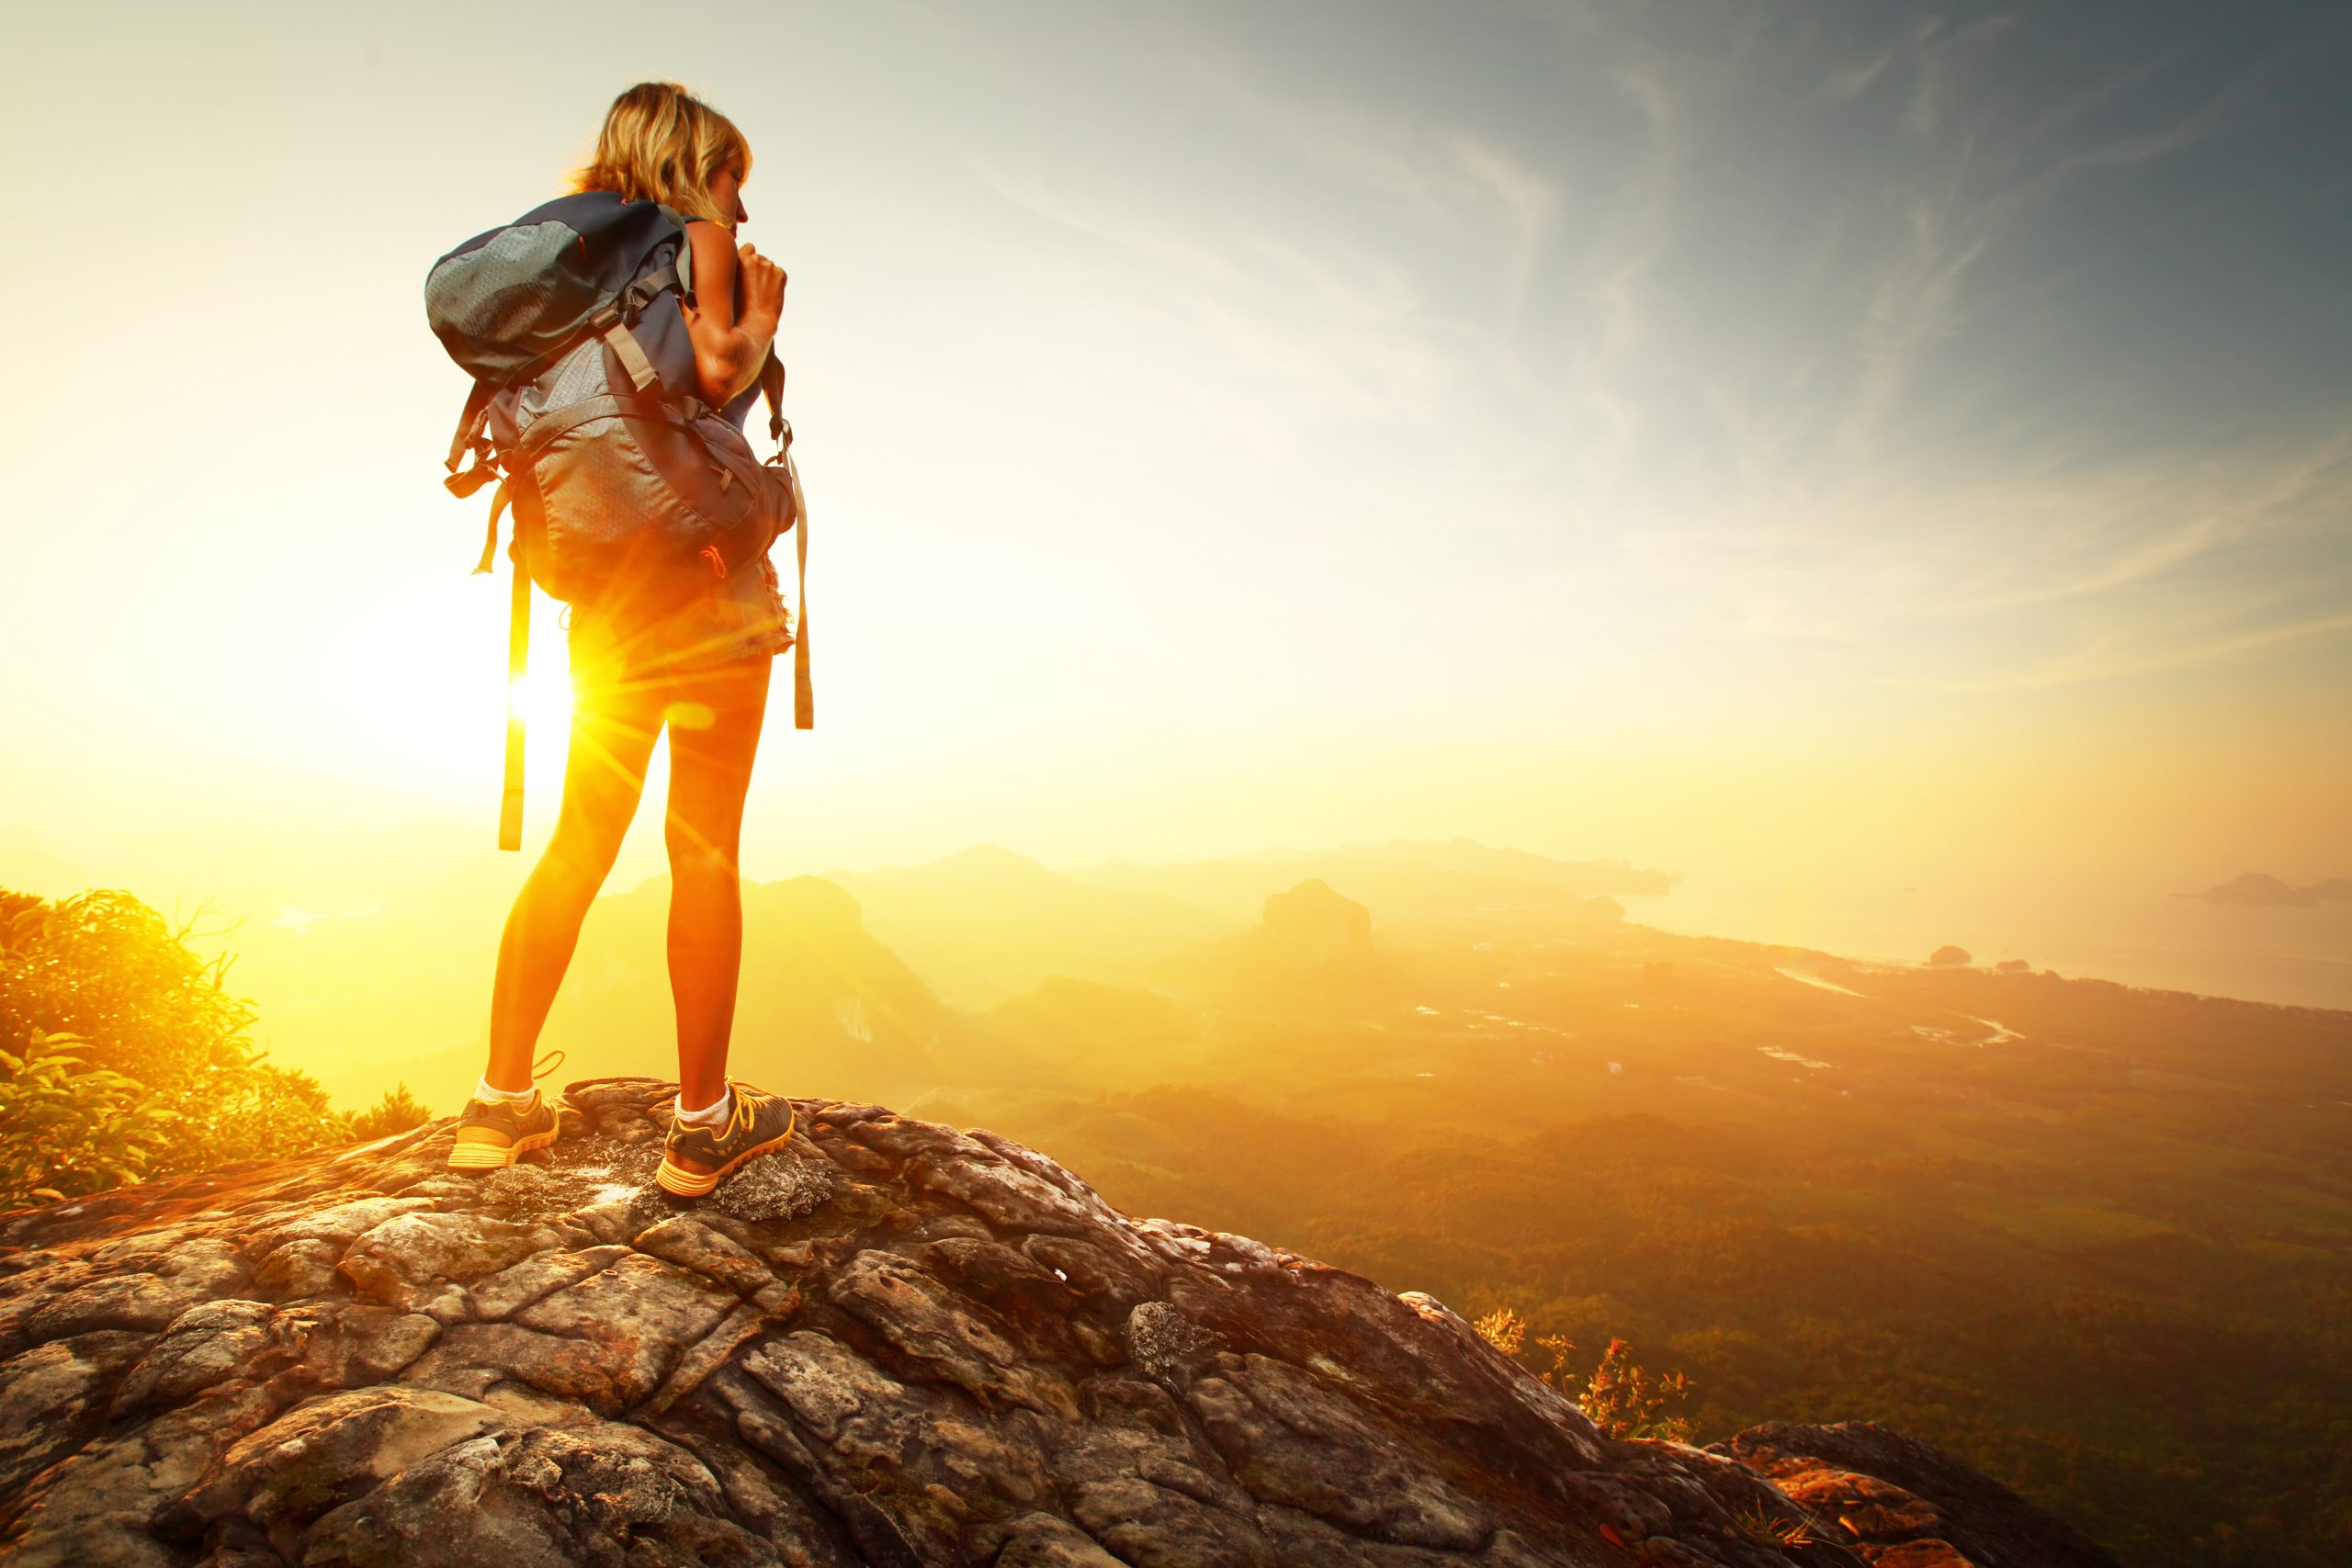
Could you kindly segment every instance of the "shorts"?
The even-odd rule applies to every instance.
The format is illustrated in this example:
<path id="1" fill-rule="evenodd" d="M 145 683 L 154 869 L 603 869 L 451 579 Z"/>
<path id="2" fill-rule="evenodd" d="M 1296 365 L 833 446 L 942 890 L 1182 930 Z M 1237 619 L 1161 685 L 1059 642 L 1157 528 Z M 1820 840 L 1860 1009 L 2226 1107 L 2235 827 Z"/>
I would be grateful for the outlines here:
<path id="1" fill-rule="evenodd" d="M 656 614 L 633 613 L 632 606 L 610 597 L 575 606 L 570 617 L 569 649 L 572 686 L 577 694 L 662 682 L 783 651 L 792 646 L 793 637 L 775 568 L 764 556 L 751 569 L 741 570 L 697 599 Z"/>

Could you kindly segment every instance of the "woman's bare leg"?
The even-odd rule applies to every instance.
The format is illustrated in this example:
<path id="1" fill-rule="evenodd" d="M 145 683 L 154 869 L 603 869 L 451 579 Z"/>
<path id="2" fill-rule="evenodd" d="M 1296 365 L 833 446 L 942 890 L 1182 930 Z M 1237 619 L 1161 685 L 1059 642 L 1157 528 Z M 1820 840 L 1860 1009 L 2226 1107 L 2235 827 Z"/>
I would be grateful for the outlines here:
<path id="1" fill-rule="evenodd" d="M 493 989 L 488 1082 L 495 1088 L 520 1091 L 530 1085 L 530 1063 L 542 1028 L 575 948 L 584 917 L 614 863 L 641 795 L 648 761 L 661 725 L 661 695 L 657 691 L 581 692 L 574 708 L 561 807 L 551 840 L 519 894 L 503 929 Z"/>
<path id="2" fill-rule="evenodd" d="M 673 876 L 667 956 L 677 1023 L 681 1102 L 689 1108 L 714 1105 L 725 1091 L 726 1066 L 740 972 L 742 926 L 738 863 L 742 810 L 763 725 L 773 660 L 763 657 L 691 678 L 670 714 L 670 796 L 664 833 Z"/>

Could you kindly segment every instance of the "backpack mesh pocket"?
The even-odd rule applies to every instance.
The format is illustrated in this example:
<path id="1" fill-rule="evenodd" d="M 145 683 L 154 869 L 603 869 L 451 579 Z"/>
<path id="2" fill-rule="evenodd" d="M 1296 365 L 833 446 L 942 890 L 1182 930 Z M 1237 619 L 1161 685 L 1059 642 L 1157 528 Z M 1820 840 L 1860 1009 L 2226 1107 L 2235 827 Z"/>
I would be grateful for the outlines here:
<path id="1" fill-rule="evenodd" d="M 655 399 L 609 395 L 585 400 L 542 423 L 560 427 L 543 440 L 534 435 L 525 448 L 537 495 L 539 536 L 529 549 L 532 574 L 552 596 L 572 602 L 595 599 L 622 576 L 632 580 L 631 596 L 659 592 L 667 581 L 681 594 L 736 570 L 765 551 L 776 527 L 765 488 L 712 453 L 704 435 Z"/>

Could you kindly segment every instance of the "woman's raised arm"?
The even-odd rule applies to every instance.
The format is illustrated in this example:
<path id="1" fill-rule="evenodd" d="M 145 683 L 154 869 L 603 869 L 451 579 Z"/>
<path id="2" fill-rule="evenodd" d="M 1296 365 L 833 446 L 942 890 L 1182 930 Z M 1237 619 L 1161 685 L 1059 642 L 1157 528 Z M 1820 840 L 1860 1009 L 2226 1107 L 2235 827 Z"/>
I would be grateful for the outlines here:
<path id="1" fill-rule="evenodd" d="M 777 330 L 786 286 L 786 272 L 748 244 L 737 247 L 729 231 L 719 223 L 697 220 L 686 224 L 696 303 L 684 311 L 695 349 L 697 377 L 703 399 L 714 408 L 721 407 L 755 380 Z"/>

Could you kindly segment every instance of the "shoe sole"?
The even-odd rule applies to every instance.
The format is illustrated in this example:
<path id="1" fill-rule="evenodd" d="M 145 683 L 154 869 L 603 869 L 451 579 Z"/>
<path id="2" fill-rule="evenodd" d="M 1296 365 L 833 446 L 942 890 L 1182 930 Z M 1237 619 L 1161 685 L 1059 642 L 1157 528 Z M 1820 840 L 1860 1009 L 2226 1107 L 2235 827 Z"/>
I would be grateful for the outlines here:
<path id="1" fill-rule="evenodd" d="M 752 1159 L 783 1147 L 790 1142 L 797 1126 L 797 1112 L 792 1122 L 782 1135 L 757 1145 L 736 1156 L 716 1170 L 708 1173 L 695 1172 L 673 1163 L 666 1153 L 656 1175 L 657 1184 L 664 1190 L 680 1197 L 696 1198 L 707 1195 L 727 1177 Z"/>
<path id="2" fill-rule="evenodd" d="M 510 1146 L 501 1147 L 477 1144 L 463 1144 L 454 1146 L 448 1157 L 447 1168 L 453 1170 L 472 1170 L 502 1168 L 513 1166 L 523 1154 L 553 1146 L 560 1131 L 557 1129 L 544 1134 L 526 1136 Z"/>

